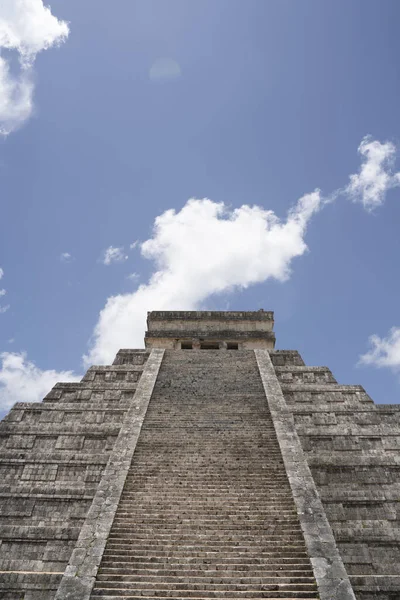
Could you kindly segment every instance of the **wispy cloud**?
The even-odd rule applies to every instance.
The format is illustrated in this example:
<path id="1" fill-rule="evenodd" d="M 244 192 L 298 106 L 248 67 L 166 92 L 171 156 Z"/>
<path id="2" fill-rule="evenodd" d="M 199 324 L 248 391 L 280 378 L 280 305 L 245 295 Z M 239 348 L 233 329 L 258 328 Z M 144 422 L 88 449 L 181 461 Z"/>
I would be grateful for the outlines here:
<path id="1" fill-rule="evenodd" d="M 134 242 L 129 245 L 131 246 L 129 246 L 131 250 L 135 249 L 138 245 L 139 244 L 139 240 L 135 240 Z"/>
<path id="2" fill-rule="evenodd" d="M 320 208 L 320 194 L 318 190 L 310 194 L 303 196 L 289 212 L 286 219 L 282 221 L 271 211 L 255 206 L 244 205 L 232 211 L 226 205 L 206 199 L 190 199 L 180 211 L 169 210 L 156 218 L 153 237 L 140 245 L 143 257 L 153 261 L 156 268 L 148 283 L 140 286 L 134 293 L 114 296 L 108 299 L 105 307 L 101 312 L 95 329 L 92 348 L 86 360 L 86 364 L 110 362 L 120 347 L 142 347 L 146 311 L 157 309 L 196 309 L 210 295 L 237 288 L 241 288 L 273 278 L 282 282 L 289 277 L 293 258 L 303 255 L 307 248 L 304 237 L 309 220 Z"/>
<path id="3" fill-rule="evenodd" d="M 9 304 L 5 305 L 0 304 L 0 314 L 3 314 L 9 310 L 10 306 Z M 6 289 L 2 288 L 1 290 L 0 288 L 0 298 L 5 296 L 7 292 L 6 293 Z M 2 279 L 4 275 L 4 271 L 1 267 L 0 269 L 0 279 Z"/>
<path id="4" fill-rule="evenodd" d="M 58 20 L 44 4 L 42 0 L 0 0 L 0 47 L 9 50 L 17 55 L 19 63 L 19 70 L 15 73 L 10 61 L 0 55 L 0 135 L 7 135 L 23 124 L 32 115 L 34 86 L 33 81 L 33 66 L 37 54 L 42 51 L 61 43 L 68 37 L 69 29 L 67 22 Z"/>
<path id="5" fill-rule="evenodd" d="M 9 304 L 5 305 L 1 305 L 0 303 L 0 314 L 3 314 L 9 310 L 10 306 Z M 6 295 L 6 291 L 3 287 L 3 289 L 0 289 L 0 298 L 5 296 Z"/>
<path id="6" fill-rule="evenodd" d="M 25 353 L 17 353 L 5 352 L 0 355 L 1 364 L 0 369 L 0 406 L 2 410 L 9 409 L 16 401 L 25 402 L 40 401 L 58 381 L 74 382 L 80 380 L 80 376 L 76 375 L 70 371 L 41 370 L 32 362 L 27 360 Z"/>
<path id="7" fill-rule="evenodd" d="M 105 251 L 103 256 L 102 261 L 104 265 L 109 265 L 116 262 L 122 262 L 128 259 L 128 255 L 125 255 L 123 247 L 115 247 L 109 246 Z"/>
<path id="8" fill-rule="evenodd" d="M 132 273 L 128 275 L 127 274 L 127 279 L 131 280 L 132 281 L 137 281 L 139 278 L 139 274 L 134 272 L 135 273 Z"/>
<path id="9" fill-rule="evenodd" d="M 371 211 L 384 203 L 387 191 L 400 185 L 400 172 L 393 172 L 394 163 L 396 155 L 396 148 L 394 144 L 390 142 L 382 143 L 367 136 L 363 138 L 358 150 L 362 158 L 361 168 L 358 173 L 350 175 L 350 182 L 347 187 L 343 190 L 353 201 L 362 203 L 366 210 Z"/>
<path id="10" fill-rule="evenodd" d="M 181 68 L 178 62 L 172 58 L 166 57 L 161 57 L 156 60 L 152 65 L 149 71 L 149 76 L 150 80 L 154 83 L 163 83 L 170 82 L 176 80 L 180 78 L 182 74 Z"/>

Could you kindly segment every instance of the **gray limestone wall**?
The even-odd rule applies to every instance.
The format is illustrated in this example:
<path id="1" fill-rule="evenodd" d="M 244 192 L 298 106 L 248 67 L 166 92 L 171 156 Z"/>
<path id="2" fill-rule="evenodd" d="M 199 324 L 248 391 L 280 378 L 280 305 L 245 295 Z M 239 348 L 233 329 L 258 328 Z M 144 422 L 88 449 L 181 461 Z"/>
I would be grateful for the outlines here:
<path id="1" fill-rule="evenodd" d="M 276 351 L 270 353 L 287 404 L 293 415 L 297 432 L 337 543 L 338 547 L 358 600 L 399 600 L 400 596 L 400 405 L 375 405 L 361 386 L 339 385 L 327 367 L 306 367 L 298 352 Z"/>
<path id="2" fill-rule="evenodd" d="M 131 403 L 148 357 L 148 351 L 119 352 L 114 365 L 105 367 L 91 367 L 80 383 L 58 383 L 41 403 L 17 403 L 0 424 L 0 598 L 7 600 L 45 600 L 53 598 L 75 545 L 128 409 Z"/>
<path id="3" fill-rule="evenodd" d="M 281 367 L 274 367 L 269 352 L 264 350 L 256 350 L 255 354 L 266 397 L 273 422 L 300 522 L 306 546 L 318 588 L 320 600 L 355 600 L 354 592 L 335 541 L 330 524 L 328 520 L 298 436 L 292 414 L 286 403 L 275 371 Z M 304 366 L 291 366 L 297 370 L 303 370 Z"/>

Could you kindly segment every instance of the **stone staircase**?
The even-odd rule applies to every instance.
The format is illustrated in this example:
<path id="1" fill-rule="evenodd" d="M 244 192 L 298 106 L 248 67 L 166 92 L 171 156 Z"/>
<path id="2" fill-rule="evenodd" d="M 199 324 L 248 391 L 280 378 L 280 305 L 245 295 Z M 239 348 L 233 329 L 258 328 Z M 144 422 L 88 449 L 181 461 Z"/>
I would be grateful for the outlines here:
<path id="1" fill-rule="evenodd" d="M 197 599 L 208 598 L 265 598 L 285 600 L 318 598 L 318 593 L 255 359 L 253 351 L 180 350 L 166 352 L 103 557 L 91 598 L 103 600 L 161 598 Z"/>

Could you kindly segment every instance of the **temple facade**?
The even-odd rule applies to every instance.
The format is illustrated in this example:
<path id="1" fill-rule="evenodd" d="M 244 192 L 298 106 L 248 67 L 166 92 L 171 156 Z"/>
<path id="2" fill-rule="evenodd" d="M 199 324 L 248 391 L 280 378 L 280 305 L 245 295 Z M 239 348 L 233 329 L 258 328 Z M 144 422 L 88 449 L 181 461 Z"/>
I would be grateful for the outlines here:
<path id="1" fill-rule="evenodd" d="M 400 405 L 375 404 L 360 385 L 339 385 L 328 367 L 306 366 L 297 350 L 276 350 L 272 312 L 157 311 L 148 313 L 144 349 L 121 349 L 111 366 L 91 366 L 80 383 L 58 383 L 40 403 L 17 403 L 0 424 L 0 599 L 9 600 L 217 599 L 400 600 Z"/>

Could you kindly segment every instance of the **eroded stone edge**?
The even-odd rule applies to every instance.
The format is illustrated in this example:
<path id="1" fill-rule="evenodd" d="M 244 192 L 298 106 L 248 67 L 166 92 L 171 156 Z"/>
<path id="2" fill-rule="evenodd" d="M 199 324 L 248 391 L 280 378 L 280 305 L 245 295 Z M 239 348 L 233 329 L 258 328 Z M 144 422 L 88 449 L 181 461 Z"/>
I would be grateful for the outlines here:
<path id="1" fill-rule="evenodd" d="M 355 600 L 356 598 L 342 560 L 338 551 L 334 537 L 302 448 L 301 443 L 296 431 L 293 416 L 287 405 L 274 369 L 268 350 L 254 350 L 257 363 L 276 433 L 295 503 L 307 549 L 317 584 L 320 600 Z"/>
<path id="2" fill-rule="evenodd" d="M 55 596 L 55 600 L 89 600 L 105 548 L 108 536 L 112 525 L 142 426 L 153 391 L 164 354 L 164 349 L 153 349 L 150 354 L 145 366 L 130 406 L 126 414 L 113 449 L 101 479 L 77 541 Z"/>

